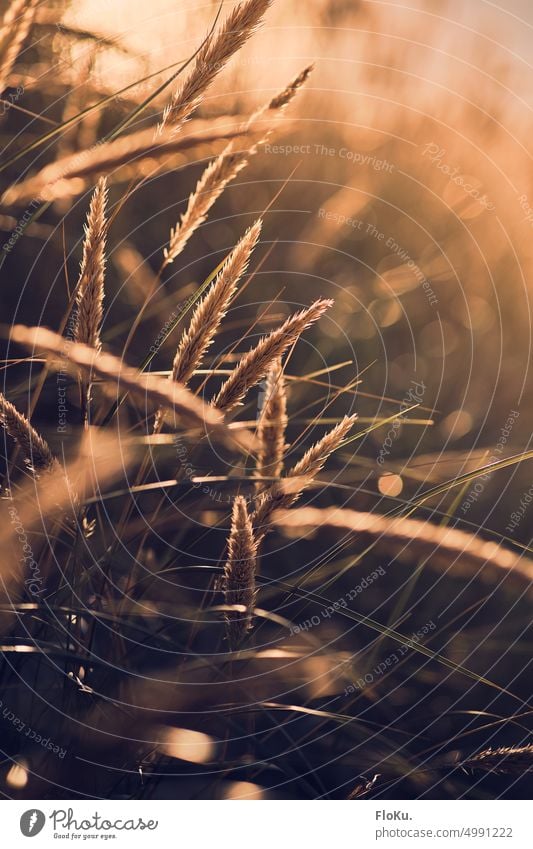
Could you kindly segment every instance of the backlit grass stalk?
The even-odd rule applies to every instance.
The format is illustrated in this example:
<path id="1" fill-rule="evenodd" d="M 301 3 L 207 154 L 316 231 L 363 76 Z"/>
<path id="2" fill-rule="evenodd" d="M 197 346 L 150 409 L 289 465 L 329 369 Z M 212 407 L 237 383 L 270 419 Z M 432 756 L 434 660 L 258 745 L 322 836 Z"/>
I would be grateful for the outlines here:
<path id="1" fill-rule="evenodd" d="M 319 299 L 309 307 L 292 315 L 282 325 L 267 336 L 261 338 L 257 345 L 242 357 L 239 364 L 223 384 L 219 392 L 213 401 L 213 405 L 223 412 L 227 412 L 233 409 L 241 403 L 249 389 L 256 385 L 265 377 L 272 362 L 282 356 L 289 346 L 296 342 L 305 329 L 315 323 L 332 304 L 333 300 Z"/>
<path id="2" fill-rule="evenodd" d="M 171 101 L 164 111 L 162 120 L 158 128 L 158 133 L 163 132 L 166 128 L 180 126 L 198 106 L 206 90 L 231 57 L 235 53 L 246 43 L 260 23 L 273 0 L 246 0 L 235 7 L 226 19 L 220 30 L 209 38 L 197 54 L 193 68 L 183 85 L 179 87 Z"/>
<path id="3" fill-rule="evenodd" d="M 13 404 L 0 393 L 0 420 L 7 432 L 19 446 L 24 456 L 25 462 L 37 477 L 40 473 L 54 471 L 59 469 L 59 464 L 45 440 L 36 431 L 25 416 L 17 410 Z"/>
<path id="4" fill-rule="evenodd" d="M 109 142 L 97 143 L 93 147 L 59 159 L 44 168 L 33 176 L 9 187 L 2 197 L 2 204 L 21 204 L 36 199 L 43 203 L 73 196 L 82 192 L 88 179 L 101 175 L 109 175 L 126 166 L 132 166 L 137 174 L 146 161 L 155 166 L 163 161 L 165 157 L 193 148 L 242 135 L 244 130 L 228 128 L 226 118 L 217 130 L 217 122 L 198 122 L 198 132 L 192 132 L 177 138 L 167 132 L 154 141 L 152 130 L 133 133 Z"/>
<path id="5" fill-rule="evenodd" d="M 331 430 L 308 450 L 301 459 L 287 472 L 287 477 L 275 483 L 258 496 L 252 522 L 257 536 L 260 541 L 269 529 L 272 515 L 275 510 L 292 506 L 300 497 L 305 489 L 322 470 L 326 462 L 333 452 L 337 450 L 355 423 L 357 416 L 353 414 L 345 417 Z"/>
<path id="6" fill-rule="evenodd" d="M 101 351 L 101 340 L 100 336 L 103 313 L 104 283 L 106 259 L 105 250 L 106 246 L 107 224 L 106 218 L 107 186 L 105 178 L 100 178 L 92 196 L 87 219 L 80 272 L 77 288 L 75 341 L 88 345 L 97 351 Z"/>
<path id="7" fill-rule="evenodd" d="M 183 250 L 196 229 L 206 220 L 209 211 L 226 187 L 248 163 L 250 158 L 257 153 L 259 144 L 264 143 L 274 130 L 271 125 L 263 136 L 246 149 L 236 150 L 234 142 L 230 142 L 219 156 L 208 165 L 197 184 L 194 192 L 190 195 L 187 208 L 180 221 L 171 231 L 169 245 L 165 250 L 163 268 L 174 261 Z M 312 68 L 308 67 L 282 92 L 271 100 L 269 104 L 252 115 L 246 126 L 247 130 L 255 130 L 260 120 L 271 121 L 285 108 L 308 78 Z"/>
<path id="8" fill-rule="evenodd" d="M 228 544 L 228 558 L 224 569 L 223 586 L 226 605 L 240 605 L 245 609 L 241 611 L 228 611 L 226 615 L 228 639 L 232 647 L 237 647 L 251 628 L 256 595 L 256 585 L 255 581 L 257 546 L 245 499 L 241 496 L 236 496 L 233 506 L 231 529 Z"/>
<path id="9" fill-rule="evenodd" d="M 207 293 L 195 309 L 188 328 L 184 333 L 178 347 L 173 363 L 171 375 L 172 380 L 186 384 L 201 362 L 206 351 L 211 344 L 221 322 L 236 291 L 239 281 L 247 269 L 250 257 L 260 235 L 262 223 L 259 219 L 248 230 L 230 254 Z"/>
<path id="10" fill-rule="evenodd" d="M 105 353 L 98 354 L 95 350 L 81 343 L 66 343 L 64 337 L 45 328 L 14 325 L 11 331 L 12 340 L 33 350 L 38 349 L 52 358 L 51 365 L 56 368 L 68 368 L 75 373 L 79 370 L 90 380 L 100 379 L 110 393 L 113 384 L 115 398 L 121 393 L 130 393 L 152 411 L 161 407 L 169 414 L 177 416 L 181 426 L 198 428 L 232 445 L 237 444 L 246 450 L 254 450 L 255 441 L 250 433 L 243 428 L 237 430 L 229 428 L 219 411 L 204 403 L 185 387 L 166 378 L 143 373 L 125 364 L 116 356 Z"/>
<path id="11" fill-rule="evenodd" d="M 264 392 L 264 403 L 260 415 L 257 429 L 258 441 L 258 448 L 255 473 L 258 478 L 273 477 L 279 477 L 282 471 L 285 448 L 285 435 L 287 424 L 287 398 L 281 358 L 272 363 L 266 378 Z M 258 489 L 263 489 L 265 484 L 258 484 Z"/>
<path id="12" fill-rule="evenodd" d="M 21 49 L 28 35 L 34 20 L 38 0 L 13 0 L 5 13 L 0 31 L 0 95 L 9 82 L 11 73 Z"/>
<path id="13" fill-rule="evenodd" d="M 356 534 L 361 549 L 371 543 L 378 552 L 415 563 L 425 560 L 429 568 L 448 571 L 454 576 L 465 576 L 469 578 L 479 578 L 494 588 L 494 581 L 509 581 L 511 586 L 533 596 L 533 561 L 525 556 L 521 556 L 499 545 L 455 528 L 440 526 L 410 518 L 392 517 L 347 509 L 303 507 L 296 510 L 279 510 L 272 518 L 273 523 L 288 533 L 309 534 L 329 528 Z"/>
<path id="14" fill-rule="evenodd" d="M 521 775 L 533 769 L 533 745 L 529 744 L 521 747 L 502 747 L 495 749 L 489 748 L 479 753 L 460 760 L 458 766 L 462 768 L 489 772 Z"/>
<path id="15" fill-rule="evenodd" d="M 211 344 L 230 303 L 236 292 L 238 283 L 247 268 L 251 253 L 257 242 L 261 231 L 261 221 L 257 220 L 249 229 L 230 254 L 205 296 L 198 304 L 192 316 L 189 326 L 182 336 L 174 359 L 170 379 L 185 385 L 199 366 L 205 353 Z M 162 424 L 162 415 L 158 413 L 153 432 L 159 432 Z"/>
<path id="16" fill-rule="evenodd" d="M 103 315 L 104 287 L 106 257 L 105 253 L 107 228 L 106 212 L 107 194 L 107 186 L 105 178 L 100 178 L 93 194 L 88 212 L 80 274 L 77 286 L 76 308 L 74 340 L 89 346 L 99 353 L 101 349 L 101 327 Z M 90 381 L 80 379 L 80 391 L 82 414 L 82 420 L 87 422 L 91 391 Z"/>

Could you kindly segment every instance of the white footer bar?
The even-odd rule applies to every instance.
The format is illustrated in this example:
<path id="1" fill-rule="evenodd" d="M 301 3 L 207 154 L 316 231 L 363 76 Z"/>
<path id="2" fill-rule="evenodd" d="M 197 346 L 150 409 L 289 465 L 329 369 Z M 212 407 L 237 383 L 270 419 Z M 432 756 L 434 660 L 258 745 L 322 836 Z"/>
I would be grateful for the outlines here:
<path id="1" fill-rule="evenodd" d="M 533 827 L 531 823 L 531 804 L 519 801 L 329 801 L 82 801 L 4 801 L 0 807 L 2 845 L 8 847 L 42 847 L 67 845 L 139 847 L 202 847 L 220 849 L 236 849 L 245 845 L 255 849 L 285 849 L 292 846 L 327 849 L 332 846 L 357 849 L 400 847 L 415 849 L 458 847 L 483 847 L 525 849 L 533 848 Z"/>

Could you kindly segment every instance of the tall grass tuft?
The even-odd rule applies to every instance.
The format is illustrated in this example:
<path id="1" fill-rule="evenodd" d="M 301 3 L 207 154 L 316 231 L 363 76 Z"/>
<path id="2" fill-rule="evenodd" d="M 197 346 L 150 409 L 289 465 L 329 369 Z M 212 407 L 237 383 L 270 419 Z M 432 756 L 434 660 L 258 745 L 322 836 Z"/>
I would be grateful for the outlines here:
<path id="1" fill-rule="evenodd" d="M 333 300 L 321 299 L 315 302 L 309 307 L 292 315 L 278 328 L 259 340 L 256 346 L 243 356 L 238 365 L 223 384 L 213 401 L 214 406 L 224 412 L 229 412 L 241 403 L 247 392 L 265 377 L 272 362 L 280 357 L 291 345 L 295 343 L 303 332 L 320 318 L 329 307 L 333 304 Z"/>
<path id="2" fill-rule="evenodd" d="M 273 477 L 279 477 L 282 471 L 285 449 L 285 435 L 287 424 L 287 395 L 281 358 L 277 358 L 270 366 L 265 382 L 263 406 L 261 410 L 257 429 L 258 445 L 255 475 L 260 478 Z M 264 488 L 264 484 L 259 483 L 259 489 Z"/>
<path id="3" fill-rule="evenodd" d="M 524 666 L 533 582 L 530 548 L 463 518 L 453 494 L 490 469 L 490 475 L 533 458 L 531 450 L 476 469 L 477 457 L 458 450 L 418 461 L 399 459 L 406 435 L 435 422 L 383 408 L 401 402 L 382 394 L 381 373 L 369 375 L 373 360 L 369 325 L 387 339 L 412 298 L 427 344 L 450 315 L 439 245 L 423 247 L 433 229 L 448 236 L 442 203 L 434 220 L 415 185 L 429 186 L 469 228 L 489 210 L 474 209 L 456 180 L 442 194 L 446 171 L 424 159 L 434 178 L 401 186 L 403 209 L 428 209 L 428 229 L 406 246 L 415 216 L 399 214 L 389 185 L 407 173 L 393 121 L 374 133 L 368 102 L 356 123 L 328 108 L 335 92 L 322 75 L 315 94 L 328 93 L 319 121 L 306 119 L 309 142 L 303 168 L 315 168 L 315 180 L 290 170 L 299 145 L 283 145 L 266 163 L 267 178 L 250 204 L 268 211 L 283 183 L 285 224 L 301 235 L 272 242 L 258 300 L 270 303 L 273 273 L 287 272 L 287 303 L 258 315 L 256 295 L 227 320 L 237 292 L 248 292 L 250 259 L 261 238 L 261 220 L 234 236 L 233 222 L 250 208 L 228 202 L 221 215 L 233 249 L 201 285 L 170 268 L 227 187 L 272 133 L 287 127 L 281 115 L 309 78 L 309 67 L 253 114 L 232 105 L 227 115 L 192 117 L 217 74 L 258 26 L 271 0 L 232 0 L 230 16 L 172 76 L 143 98 L 132 86 L 111 94 L 81 73 L 91 64 L 97 38 L 68 27 L 53 42 L 88 41 L 90 60 L 73 70 L 51 62 L 44 91 L 35 92 L 51 47 L 38 38 L 26 55 L 38 58 L 20 104 L 6 94 L 4 134 L 14 151 L 0 163 L 11 184 L 3 194 L 0 226 L 11 233 L 2 250 L 2 268 L 7 268 L 6 305 L 23 311 L 8 340 L 25 350 L 2 361 L 7 397 L 0 395 L 0 420 L 7 433 L 0 504 L 0 704 L 3 710 L 0 794 L 34 799 L 70 791 L 78 798 L 229 797 L 242 782 L 260 795 L 358 799 L 510 792 L 531 772 L 532 745 L 509 746 L 511 727 L 528 729 L 530 686 Z M 177 224 L 174 217 L 160 229 L 161 195 L 148 175 L 183 167 L 194 157 L 209 162 Z M 37 3 L 14 0 L 0 27 L 0 69 L 11 86 Z M 93 184 L 77 286 L 68 303 L 56 280 L 70 275 L 69 232 L 56 226 L 67 208 L 81 231 L 77 205 L 64 203 Z M 388 200 L 379 206 L 380 239 L 361 231 L 358 279 L 342 264 L 353 259 L 353 216 L 366 214 L 377 197 Z M 285 310 L 306 285 L 338 291 L 335 327 L 313 327 L 334 302 L 321 298 L 286 318 Z M 390 421 L 405 423 L 388 460 L 396 475 L 391 489 L 374 451 Z M 410 340 L 398 330 L 391 372 L 392 386 L 406 370 Z M 337 25 L 350 5 L 325 1 L 329 31 L 356 32 Z M 179 75 L 180 85 L 160 122 L 157 97 Z M 356 416 L 337 412 L 348 395 L 362 408 L 363 431 L 354 433 Z M 123 180 L 126 190 L 108 218 L 107 185 Z M 311 325 L 323 361 L 296 343 Z M 419 366 L 429 382 L 438 346 L 427 345 Z M 72 131 L 88 118 L 108 133 L 103 138 Z M 52 323 L 59 300 L 63 313 L 54 330 L 31 326 L 37 314 Z M 175 224 L 159 271 L 150 268 L 171 226 Z M 490 336 L 490 307 L 478 290 L 477 305 Z M 431 280 L 441 301 L 437 312 L 422 294 Z M 27 260 L 39 238 L 47 240 L 29 274 Z M 28 398 L 27 418 L 7 398 Z M 209 355 L 224 331 L 224 358 Z M 389 255 L 384 233 L 390 231 L 400 240 Z M 67 426 L 52 428 L 58 409 L 66 411 Z M 17 297 L 21 271 L 31 298 Z M 43 258 L 53 257 L 61 273 L 54 278 Z M 475 755 L 462 750 L 463 739 L 476 739 Z M 81 92 L 61 108 L 68 85 Z M 76 327 L 73 340 L 64 336 L 69 314 Z M 304 283 L 295 274 L 312 268 L 314 280 Z M 156 183 L 166 196 L 175 192 L 169 180 Z M 205 386 L 215 386 L 210 403 L 202 401 Z M 39 731 L 41 746 L 19 728 Z M 150 369 L 168 351 L 163 372 Z M 6 206 L 33 201 L 24 213 Z M 81 424 L 74 390 L 81 385 Z M 43 18 L 47 34 L 59 16 Z M 430 122 L 413 118 L 415 127 L 429 130 Z M 142 207 L 142 227 L 132 216 Z M 384 71 L 373 56 L 373 74 Z"/>
<path id="4" fill-rule="evenodd" d="M 25 416 L 17 410 L 13 404 L 0 393 L 0 420 L 10 437 L 18 444 L 24 455 L 25 461 L 30 469 L 36 474 L 53 471 L 59 467 L 58 461 L 54 456 L 46 441 L 33 427 Z"/>
<path id="5" fill-rule="evenodd" d="M 231 527 L 228 543 L 228 557 L 224 569 L 223 587 L 226 605 L 239 605 L 243 610 L 234 610 L 226 612 L 228 640 L 233 648 L 238 646 L 251 628 L 256 592 L 255 578 L 257 547 L 245 498 L 237 495 L 233 503 Z"/>
<path id="6" fill-rule="evenodd" d="M 172 263 L 183 250 L 196 229 L 206 220 L 209 211 L 226 187 L 247 165 L 251 157 L 256 154 L 260 143 L 264 142 L 273 133 L 271 124 L 259 139 L 247 148 L 235 149 L 235 142 L 230 142 L 219 156 L 209 164 L 202 175 L 189 199 L 187 208 L 180 221 L 171 231 L 168 248 L 164 250 L 164 267 Z M 309 67 L 299 74 L 293 82 L 282 92 L 272 99 L 268 105 L 251 116 L 246 125 L 246 131 L 253 131 L 261 121 L 271 121 L 287 106 L 307 80 L 313 68 Z"/>
<path id="7" fill-rule="evenodd" d="M 251 36 L 272 3 L 272 0 L 246 0 L 237 5 L 229 15 L 218 33 L 208 38 L 196 57 L 193 69 L 185 82 L 176 92 L 170 103 L 165 110 L 159 129 L 159 133 L 169 126 L 177 127 L 183 123 L 199 105 L 206 90 L 233 54 L 237 52 Z"/>
<path id="8" fill-rule="evenodd" d="M 4 15 L 0 31 L 0 93 L 4 90 L 9 81 L 11 73 L 21 49 L 29 33 L 35 18 L 38 0 L 12 0 Z"/>
<path id="9" fill-rule="evenodd" d="M 355 423 L 357 415 L 353 414 L 345 417 L 306 452 L 302 458 L 287 472 L 287 477 L 275 483 L 258 496 L 256 508 L 252 517 L 253 526 L 259 538 L 263 538 L 269 528 L 272 515 L 275 510 L 290 507 L 299 499 L 305 489 L 312 481 L 315 476 L 320 473 L 328 459 L 339 447 Z"/>

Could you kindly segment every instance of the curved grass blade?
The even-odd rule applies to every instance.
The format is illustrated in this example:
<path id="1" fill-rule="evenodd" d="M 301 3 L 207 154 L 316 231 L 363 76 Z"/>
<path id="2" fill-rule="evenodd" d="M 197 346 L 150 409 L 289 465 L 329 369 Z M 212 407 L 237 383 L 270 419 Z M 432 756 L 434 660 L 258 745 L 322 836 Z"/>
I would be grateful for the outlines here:
<path id="1" fill-rule="evenodd" d="M 487 473 L 491 473 L 520 463 L 533 458 L 533 450 L 529 450 L 497 461 L 480 467 L 474 471 L 465 473 L 451 480 L 432 488 L 411 504 L 410 508 L 406 514 L 408 516 L 419 507 L 431 498 L 446 493 L 452 489 L 469 483 L 479 477 Z"/>

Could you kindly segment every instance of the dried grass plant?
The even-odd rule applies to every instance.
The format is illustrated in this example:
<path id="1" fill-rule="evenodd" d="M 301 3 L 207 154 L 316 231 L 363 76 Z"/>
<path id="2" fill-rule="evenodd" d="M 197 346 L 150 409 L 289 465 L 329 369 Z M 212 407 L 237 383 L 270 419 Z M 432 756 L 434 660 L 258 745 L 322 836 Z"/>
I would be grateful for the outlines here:
<path id="1" fill-rule="evenodd" d="M 179 223 L 171 230 L 169 244 L 164 253 L 164 267 L 172 263 L 183 250 L 194 233 L 205 221 L 210 210 L 227 186 L 247 165 L 252 156 L 256 154 L 260 144 L 265 142 L 274 131 L 271 125 L 252 146 L 240 150 L 236 148 L 234 142 L 230 142 L 219 156 L 209 164 L 202 175 L 189 199 L 186 211 L 182 215 Z M 284 110 L 307 80 L 312 69 L 310 66 L 299 74 L 291 84 L 279 94 L 264 108 L 255 113 L 246 124 L 245 131 L 250 132 L 264 122 L 270 122 Z"/>
<path id="2" fill-rule="evenodd" d="M 16 0 L 10 4 L 5 13 L 0 30 L 0 90 L 3 91 L 8 83 L 17 58 L 27 38 L 35 18 L 38 0 Z"/>
<path id="3" fill-rule="evenodd" d="M 53 471 L 58 467 L 58 462 L 47 443 L 39 434 L 24 415 L 17 410 L 15 406 L 0 394 L 0 420 L 9 435 L 18 445 L 23 452 L 25 461 L 35 474 Z"/>
<path id="4" fill-rule="evenodd" d="M 326 299 L 322 299 L 315 302 L 311 306 L 292 315 L 278 328 L 260 339 L 256 346 L 243 356 L 238 365 L 223 384 L 218 393 L 213 400 L 213 405 L 218 409 L 224 412 L 229 412 L 241 403 L 249 390 L 256 385 L 265 377 L 272 362 L 279 358 L 289 347 L 295 343 L 303 332 L 320 318 L 333 302 Z"/>
<path id="5" fill-rule="evenodd" d="M 263 406 L 259 413 L 259 420 L 257 429 L 258 445 L 256 463 L 256 475 L 260 478 L 278 478 L 282 472 L 286 447 L 287 407 L 287 395 L 282 361 L 280 357 L 271 364 L 265 380 Z M 257 485 L 262 488 L 261 484 Z"/>
<path id="6" fill-rule="evenodd" d="M 522 746 L 512 746 L 486 749 L 477 754 L 466 757 L 459 761 L 458 766 L 464 769 L 477 770 L 490 772 L 522 775 L 533 770 L 533 744 Z"/>
<path id="7" fill-rule="evenodd" d="M 170 103 L 165 110 L 159 129 L 160 133 L 168 127 L 179 127 L 199 105 L 206 90 L 233 55 L 246 43 L 260 23 L 273 0 L 244 0 L 233 9 L 218 33 L 208 38 L 196 57 L 193 69 L 185 82 L 176 92 Z"/>
<path id="8" fill-rule="evenodd" d="M 223 584 L 225 600 L 228 606 L 240 606 L 240 610 L 228 611 L 226 615 L 228 626 L 228 638 L 232 646 L 238 646 L 251 628 L 256 592 L 255 578 L 257 547 L 246 501 L 241 495 L 234 500 L 230 533 L 228 543 L 228 557 L 224 570 Z"/>

